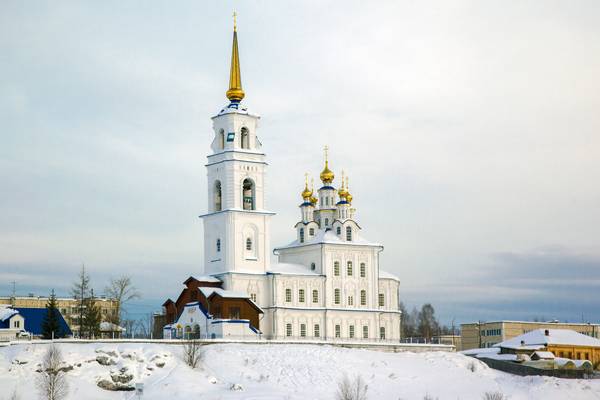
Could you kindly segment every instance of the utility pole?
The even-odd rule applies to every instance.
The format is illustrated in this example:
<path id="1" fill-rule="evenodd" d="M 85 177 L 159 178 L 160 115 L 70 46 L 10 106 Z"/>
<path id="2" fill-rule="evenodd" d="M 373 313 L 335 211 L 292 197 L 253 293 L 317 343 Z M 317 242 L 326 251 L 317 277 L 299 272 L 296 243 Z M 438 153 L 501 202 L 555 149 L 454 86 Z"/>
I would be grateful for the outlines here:
<path id="1" fill-rule="evenodd" d="M 11 305 L 14 307 L 16 303 L 16 281 L 13 280 L 11 283 L 12 283 L 12 288 Z"/>

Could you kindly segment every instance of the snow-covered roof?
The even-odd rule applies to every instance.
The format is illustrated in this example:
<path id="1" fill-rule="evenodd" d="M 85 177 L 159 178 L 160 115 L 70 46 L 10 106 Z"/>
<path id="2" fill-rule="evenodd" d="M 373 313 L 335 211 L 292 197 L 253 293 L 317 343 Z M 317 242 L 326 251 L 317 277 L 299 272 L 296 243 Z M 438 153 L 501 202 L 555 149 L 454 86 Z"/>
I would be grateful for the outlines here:
<path id="1" fill-rule="evenodd" d="M 379 278 L 382 279 L 392 279 L 398 281 L 400 281 L 400 279 L 395 275 L 386 271 L 380 269 L 379 272 Z"/>
<path id="2" fill-rule="evenodd" d="M 203 275 L 201 276 L 190 276 L 186 282 L 190 279 L 194 279 L 201 282 L 217 283 L 221 283 L 222 281 L 215 277 L 210 275 Z"/>
<path id="3" fill-rule="evenodd" d="M 548 351 L 535 351 L 532 356 L 536 356 L 540 359 L 554 359 L 555 357 L 553 353 Z"/>
<path id="4" fill-rule="evenodd" d="M 14 315 L 19 313 L 19 311 L 12 308 L 6 307 L 4 308 L 0 308 L 0 322 L 3 322 L 10 318 Z"/>
<path id="5" fill-rule="evenodd" d="M 202 292 L 204 296 L 208 298 L 210 296 L 215 293 L 224 298 L 250 298 L 246 293 L 228 290 L 223 289 L 214 287 L 199 287 L 198 289 Z"/>
<path id="6" fill-rule="evenodd" d="M 548 345 L 564 345 L 587 346 L 600 347 L 600 340 L 568 329 L 537 329 L 495 345 L 495 347 L 499 347 L 519 349 L 545 346 Z M 549 335 L 545 335 L 545 331 L 548 331 Z"/>
<path id="7" fill-rule="evenodd" d="M 296 275 L 306 275 L 316 276 L 320 275 L 313 271 L 308 267 L 300 264 L 288 263 L 279 263 L 271 265 L 267 273 L 275 274 Z"/>
<path id="8" fill-rule="evenodd" d="M 347 245 L 376 246 L 383 247 L 380 243 L 370 242 L 360 237 L 355 236 L 355 240 L 350 241 L 346 241 L 341 238 L 337 235 L 331 230 L 327 229 L 319 229 L 314 237 L 308 237 L 303 244 L 297 239 L 285 246 L 275 248 L 275 251 L 288 248 L 318 244 L 340 244 Z"/>
<path id="9" fill-rule="evenodd" d="M 105 321 L 100 323 L 100 331 L 105 332 L 124 332 L 126 329 L 118 325 L 108 322 Z"/>
<path id="10" fill-rule="evenodd" d="M 517 361 L 517 355 L 515 354 L 505 354 L 485 353 L 480 353 L 475 356 L 477 358 L 487 358 L 496 360 L 507 361 Z"/>

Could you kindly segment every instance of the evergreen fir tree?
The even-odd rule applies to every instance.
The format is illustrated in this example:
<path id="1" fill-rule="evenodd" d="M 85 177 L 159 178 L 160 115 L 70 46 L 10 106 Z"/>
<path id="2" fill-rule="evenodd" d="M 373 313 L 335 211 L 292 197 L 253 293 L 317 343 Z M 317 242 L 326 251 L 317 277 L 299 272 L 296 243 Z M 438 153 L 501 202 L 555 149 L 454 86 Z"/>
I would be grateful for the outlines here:
<path id="1" fill-rule="evenodd" d="M 57 307 L 57 303 L 55 293 L 53 288 L 46 306 L 46 314 L 42 322 L 42 335 L 44 339 L 61 338 L 63 335 L 61 331 L 60 324 L 59 311 Z"/>
<path id="2" fill-rule="evenodd" d="M 85 337 L 89 338 L 93 338 L 98 337 L 100 333 L 100 329 L 101 315 L 100 308 L 96 304 L 96 299 L 94 295 L 93 288 L 90 293 L 90 297 L 85 299 L 85 304 L 82 323 L 82 333 Z"/>

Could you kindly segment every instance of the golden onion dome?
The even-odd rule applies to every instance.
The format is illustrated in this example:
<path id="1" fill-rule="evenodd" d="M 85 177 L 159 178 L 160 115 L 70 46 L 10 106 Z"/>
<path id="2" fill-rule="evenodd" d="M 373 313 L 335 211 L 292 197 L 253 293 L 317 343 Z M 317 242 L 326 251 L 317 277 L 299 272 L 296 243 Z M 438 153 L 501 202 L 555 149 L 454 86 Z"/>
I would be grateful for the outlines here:
<path id="1" fill-rule="evenodd" d="M 302 191 L 301 195 L 303 199 L 310 199 L 312 196 L 313 192 L 310 190 L 305 185 L 305 189 Z"/>
<path id="2" fill-rule="evenodd" d="M 330 184 L 334 180 L 335 176 L 333 172 L 328 168 L 328 162 L 326 159 L 325 164 L 325 166 L 321 173 L 320 172 L 320 177 L 321 181 L 325 184 Z"/>
<path id="3" fill-rule="evenodd" d="M 311 196 L 310 201 L 313 205 L 317 204 L 318 200 L 316 197 L 312 197 Z"/>
<path id="4" fill-rule="evenodd" d="M 308 201 L 312 196 L 313 194 L 313 190 L 309 189 L 308 186 L 308 173 L 305 173 L 305 187 L 301 194 L 302 198 Z"/>
<path id="5" fill-rule="evenodd" d="M 341 177 L 342 184 L 341 188 L 338 190 L 338 194 L 340 198 L 341 199 L 345 199 L 348 194 L 348 192 L 345 187 L 344 184 L 344 171 L 342 171 L 342 179 Z"/>
<path id="6" fill-rule="evenodd" d="M 348 177 L 346 177 L 346 183 L 344 191 L 345 191 L 345 198 L 348 203 L 351 203 L 353 198 L 349 191 Z"/>

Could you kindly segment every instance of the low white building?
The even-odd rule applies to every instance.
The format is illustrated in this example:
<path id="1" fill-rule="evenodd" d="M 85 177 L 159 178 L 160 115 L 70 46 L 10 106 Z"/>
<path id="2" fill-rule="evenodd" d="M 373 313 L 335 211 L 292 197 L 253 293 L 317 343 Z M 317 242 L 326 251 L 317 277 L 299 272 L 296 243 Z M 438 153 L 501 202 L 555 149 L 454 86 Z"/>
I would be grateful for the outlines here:
<path id="1" fill-rule="evenodd" d="M 7 305 L 0 305 L 0 341 L 7 341 L 16 339 L 20 333 L 25 331 L 25 320 L 19 311 Z"/>

